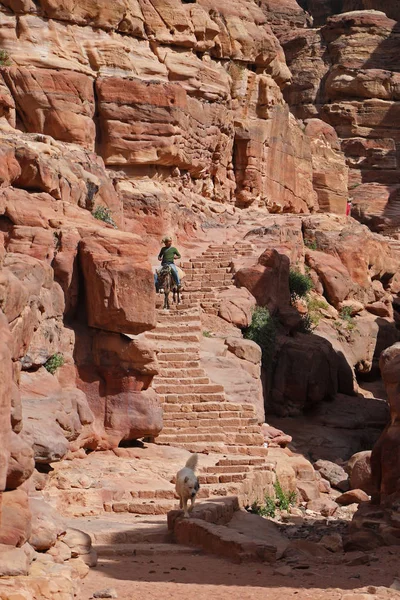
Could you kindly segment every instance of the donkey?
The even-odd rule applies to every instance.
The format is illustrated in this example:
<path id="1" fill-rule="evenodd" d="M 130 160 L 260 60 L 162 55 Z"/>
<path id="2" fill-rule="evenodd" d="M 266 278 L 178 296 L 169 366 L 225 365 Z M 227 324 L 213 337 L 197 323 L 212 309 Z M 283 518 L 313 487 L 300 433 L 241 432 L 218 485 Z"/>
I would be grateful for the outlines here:
<path id="1" fill-rule="evenodd" d="M 172 289 L 173 295 L 173 302 L 179 304 L 180 304 L 180 286 L 177 285 L 173 276 L 171 267 L 168 265 L 163 265 L 158 274 L 158 288 L 164 290 L 164 302 L 163 309 L 170 309 L 169 296 Z"/>

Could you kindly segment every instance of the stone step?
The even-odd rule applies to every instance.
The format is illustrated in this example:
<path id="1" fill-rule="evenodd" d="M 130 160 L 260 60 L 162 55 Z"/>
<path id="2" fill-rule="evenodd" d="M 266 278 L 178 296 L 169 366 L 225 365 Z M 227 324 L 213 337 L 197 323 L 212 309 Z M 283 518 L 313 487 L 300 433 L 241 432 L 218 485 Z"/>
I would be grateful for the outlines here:
<path id="1" fill-rule="evenodd" d="M 160 397 L 160 401 L 163 405 L 164 410 L 167 412 L 202 413 L 206 414 L 208 418 L 215 418 L 214 412 L 217 411 L 224 414 L 226 418 L 237 418 L 237 415 L 241 414 L 252 418 L 255 414 L 255 408 L 251 405 L 245 405 L 233 403 L 227 401 L 225 395 L 219 394 L 204 396 L 204 400 L 199 402 L 195 399 L 185 403 L 180 400 L 181 396 L 176 396 L 171 394 Z M 222 398 L 222 400 L 217 400 L 217 398 Z M 202 415 L 197 417 L 202 419 Z M 193 395 L 185 395 L 189 397 Z M 172 400 L 176 397 L 176 401 Z M 167 399 L 171 400 L 169 403 Z"/>
<path id="2" fill-rule="evenodd" d="M 217 442 L 221 442 L 225 443 L 227 441 L 227 437 L 224 433 L 212 434 L 208 433 L 198 434 L 182 434 L 178 433 L 172 434 L 165 434 L 162 432 L 156 439 L 156 444 L 165 444 L 172 445 L 184 443 L 199 442 L 209 442 L 213 444 Z"/>
<path id="3" fill-rule="evenodd" d="M 163 311 L 157 310 L 157 323 L 167 323 L 171 324 L 172 323 L 181 324 L 186 323 L 190 324 L 199 322 L 199 311 L 197 310 L 194 314 L 176 313 L 171 314 L 167 311 Z"/>
<path id="4" fill-rule="evenodd" d="M 208 453 L 212 452 L 226 454 L 230 454 L 250 456 L 268 456 L 268 448 L 254 446 L 242 446 L 244 445 L 237 446 L 229 445 L 222 442 L 206 442 L 202 441 L 192 442 L 184 442 L 180 440 L 174 440 L 172 444 L 168 441 L 164 441 L 161 445 L 168 445 L 182 448 L 194 453 Z M 158 444 L 158 437 L 155 442 Z"/>
<path id="5" fill-rule="evenodd" d="M 206 385 L 210 384 L 210 379 L 207 377 L 196 377 L 192 378 L 188 377 L 184 377 L 178 378 L 179 377 L 171 378 L 173 377 L 168 378 L 157 376 L 152 380 L 152 386 L 156 389 L 160 385 L 167 385 L 172 387 L 171 392 L 174 393 L 174 386 L 187 385 Z"/>
<path id="6" fill-rule="evenodd" d="M 169 370 L 198 369 L 200 370 L 200 361 L 165 361 L 159 360 L 160 370 Z"/>
<path id="7" fill-rule="evenodd" d="M 174 333 L 166 331 L 166 333 L 160 333 L 155 330 L 154 332 L 152 331 L 146 332 L 146 337 L 149 339 L 154 340 L 191 343 L 199 341 L 200 332 L 196 334 L 197 333 L 187 333 L 189 334 L 181 333 Z"/>
<path id="8" fill-rule="evenodd" d="M 216 425 L 215 418 L 202 419 L 203 413 L 199 413 L 196 415 L 192 413 L 179 413 L 180 418 L 176 419 L 171 419 L 171 414 L 167 412 L 164 416 L 164 427 L 212 427 Z M 251 427 L 255 428 L 259 426 L 256 418 L 228 418 L 226 413 L 220 412 L 218 419 L 218 426 L 226 428 L 227 431 Z M 186 415 L 186 417 L 181 415 Z"/>
<path id="9" fill-rule="evenodd" d="M 197 321 L 189 324 L 181 323 L 176 323 L 172 325 L 167 322 L 162 324 L 157 324 L 156 328 L 151 332 L 158 334 L 174 334 L 174 335 L 183 333 L 184 334 L 202 331 L 202 325 L 200 321 Z"/>
<path id="10" fill-rule="evenodd" d="M 155 544 L 166 543 L 170 538 L 166 522 L 165 517 L 159 517 L 145 518 L 144 520 L 136 519 L 133 524 L 131 515 L 123 514 L 108 513 L 98 516 L 85 517 L 69 518 L 66 522 L 68 527 L 78 529 L 90 535 L 93 544 L 96 548 L 108 546 L 111 548 L 115 545 L 131 545 L 140 543 Z"/>
<path id="11" fill-rule="evenodd" d="M 188 309 L 194 309 L 199 307 L 197 300 L 192 302 L 191 301 L 183 302 L 179 305 L 173 304 L 170 300 L 170 309 L 163 309 L 164 296 L 162 299 L 160 294 L 156 299 L 156 308 L 163 311 L 168 314 L 168 313 L 173 314 L 179 314 L 180 311 L 185 311 Z"/>
<path id="12" fill-rule="evenodd" d="M 176 499 L 167 500 L 157 499 L 133 499 L 129 501 L 121 500 L 112 502 L 107 508 L 116 513 L 129 513 L 145 515 L 157 515 L 166 514 L 171 510 L 175 509 L 177 504 Z"/>
<path id="13" fill-rule="evenodd" d="M 210 485 L 220 483 L 238 483 L 246 479 L 247 475 L 246 473 L 232 473 L 228 474 L 224 474 L 218 475 L 219 474 L 209 475 L 202 475 L 200 474 L 198 478 L 201 485 L 209 484 Z M 211 495 L 215 495 L 214 493 Z"/>
<path id="14" fill-rule="evenodd" d="M 180 343 L 175 342 L 170 344 L 164 343 L 159 342 L 157 345 L 159 354 L 158 359 L 161 360 L 166 360 L 164 355 L 168 354 L 179 353 L 191 354 L 195 354 L 199 355 L 199 348 L 198 343 L 194 344 Z"/>
<path id="15" fill-rule="evenodd" d="M 185 363 L 198 363 L 199 359 L 199 351 L 197 348 L 197 352 L 189 350 L 185 351 L 181 350 L 168 351 L 168 347 L 160 347 L 159 349 L 158 360 L 161 367 L 165 365 L 171 364 L 171 362 L 184 364 Z"/>
<path id="16" fill-rule="evenodd" d="M 255 432 L 246 433 L 248 432 L 230 433 L 227 432 L 227 437 L 230 444 L 236 445 L 240 445 L 242 444 L 248 446 L 263 446 L 264 442 L 264 436 L 260 433 L 260 429 L 258 427 L 258 431 L 254 433 Z"/>
<path id="17" fill-rule="evenodd" d="M 246 465 L 257 466 L 266 465 L 265 458 L 261 457 L 257 458 L 241 458 L 229 457 L 231 458 L 221 459 L 218 461 L 216 466 L 226 467 L 235 466 L 248 466 Z"/>
<path id="18" fill-rule="evenodd" d="M 247 425 L 241 428 L 233 426 L 225 426 L 218 424 L 203 426 L 170 426 L 164 423 L 162 431 L 162 435 L 171 435 L 175 434 L 179 435 L 188 434 L 201 435 L 207 433 L 212 433 L 235 434 L 240 435 L 238 434 L 253 435 L 251 434 L 261 435 L 259 426 L 255 427 L 247 426 Z"/>
<path id="19" fill-rule="evenodd" d="M 222 385 L 216 384 L 192 385 L 188 384 L 189 385 L 176 385 L 175 388 L 174 393 L 178 395 L 191 394 L 199 394 L 203 395 L 207 394 L 222 393 L 224 392 L 224 388 Z M 160 385 L 155 386 L 157 393 L 162 394 L 167 394 L 171 393 L 168 385 Z"/>
<path id="20" fill-rule="evenodd" d="M 180 412 L 178 412 L 178 408 L 171 404 L 166 404 L 164 407 L 164 423 L 175 423 L 178 421 L 183 420 L 193 425 L 199 421 L 204 425 L 204 421 L 214 422 L 216 418 L 219 418 L 231 422 L 239 420 L 239 421 L 248 423 L 255 426 L 259 420 L 255 417 L 248 417 L 246 412 L 240 411 L 234 413 L 222 410 L 216 415 L 215 412 L 203 412 L 195 413 L 186 405 L 183 406 Z"/>
<path id="21" fill-rule="evenodd" d="M 226 402 L 226 398 L 224 394 L 172 394 L 168 393 L 160 397 L 160 402 L 166 406 L 169 404 L 175 406 L 174 410 L 180 410 L 176 407 L 180 405 L 190 406 L 193 412 L 203 412 L 204 407 L 204 412 L 213 410 L 222 412 L 223 410 L 235 411 L 231 403 Z"/>
<path id="22" fill-rule="evenodd" d="M 158 373 L 158 377 L 161 378 L 161 377 L 169 379 L 169 378 L 184 377 L 199 377 L 206 376 L 204 368 L 160 368 Z"/>
<path id="23" fill-rule="evenodd" d="M 200 471 L 200 474 L 218 474 L 239 473 L 247 473 L 251 471 L 250 465 L 228 465 L 224 466 L 216 465 L 205 467 Z"/>

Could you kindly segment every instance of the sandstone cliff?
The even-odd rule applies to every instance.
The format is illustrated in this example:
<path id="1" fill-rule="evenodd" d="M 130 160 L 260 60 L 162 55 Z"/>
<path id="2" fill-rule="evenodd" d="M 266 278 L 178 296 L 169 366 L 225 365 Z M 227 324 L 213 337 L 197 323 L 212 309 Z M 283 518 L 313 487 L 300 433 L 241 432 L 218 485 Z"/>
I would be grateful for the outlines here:
<path id="1" fill-rule="evenodd" d="M 396 235 L 398 224 L 398 76 L 397 72 L 398 8 L 389 1 L 386 15 L 375 2 L 305 2 L 266 0 L 245 2 L 158 0 L 85 0 L 77 5 L 66 0 L 1 0 L 0 7 L 0 346 L 2 377 L 0 391 L 0 486 L 2 514 L 0 544 L 22 548 L 20 574 L 29 573 L 29 545 L 42 552 L 58 544 L 66 531 L 59 524 L 48 543 L 38 542 L 38 509 L 31 495 L 42 488 L 47 466 L 90 451 L 116 449 L 120 443 L 159 435 L 164 423 L 157 387 L 168 369 L 166 356 L 160 369 L 157 344 L 150 333 L 156 326 L 155 296 L 151 261 L 161 234 L 174 233 L 190 257 L 210 242 L 240 241 L 247 233 L 259 252 L 237 267 L 237 282 L 249 289 L 259 304 L 281 309 L 283 331 L 278 343 L 279 364 L 270 383 L 270 404 L 279 415 L 295 415 L 336 395 L 357 393 L 355 376 L 372 370 L 380 351 L 397 340 L 392 302 L 399 290 L 396 246 L 344 217 L 348 197 L 353 198 L 353 215 L 375 231 Z M 299 316 L 290 304 L 287 277 L 290 263 L 312 275 L 317 293 L 330 304 L 316 336 L 303 337 L 297 330 Z M 245 361 L 226 344 L 224 361 L 202 357 L 218 379 L 222 362 L 247 384 L 225 386 L 228 399 L 246 406 L 249 389 L 256 399 L 258 420 L 262 414 L 259 358 Z M 203 311 L 240 327 L 247 326 L 254 299 L 245 294 L 233 299 L 230 288 L 216 300 L 210 283 L 201 298 Z M 215 256 L 211 251 L 202 262 L 190 264 L 193 299 L 199 274 L 223 283 L 229 267 L 222 260 L 207 271 Z M 346 302 L 353 308 L 361 335 L 356 339 L 333 325 Z M 250 232 L 269 214 L 303 214 L 302 220 L 278 220 L 261 240 Z M 223 383 L 213 387 L 196 364 L 203 385 L 221 400 Z M 293 396 L 288 373 L 294 360 L 301 366 L 293 378 L 301 392 Z M 259 429 L 248 435 L 235 432 L 234 439 L 259 444 Z M 318 375 L 304 359 L 304 347 L 318 360 Z M 342 353 L 349 371 L 339 376 L 338 353 Z M 335 218 L 306 214 L 332 212 Z M 277 272 L 281 289 L 274 288 Z M 328 374 L 322 387 L 321 373 Z"/>

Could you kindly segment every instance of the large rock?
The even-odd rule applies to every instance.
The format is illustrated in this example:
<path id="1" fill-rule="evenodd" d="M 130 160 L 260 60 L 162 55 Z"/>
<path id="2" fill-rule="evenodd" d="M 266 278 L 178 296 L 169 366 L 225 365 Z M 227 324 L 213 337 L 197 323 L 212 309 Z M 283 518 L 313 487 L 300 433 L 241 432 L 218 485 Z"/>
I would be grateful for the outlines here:
<path id="1" fill-rule="evenodd" d="M 245 328 L 250 325 L 252 317 L 252 309 L 256 306 L 256 301 L 253 295 L 245 288 L 232 288 L 220 293 L 221 302 L 219 308 L 219 316 L 228 322 L 233 324 L 240 328 Z"/>
<path id="2" fill-rule="evenodd" d="M 373 491 L 371 476 L 371 451 L 363 451 L 355 454 L 350 458 L 346 466 L 346 471 L 349 475 L 350 489 L 360 489 L 370 495 Z"/>
<path id="3" fill-rule="evenodd" d="M 258 305 L 267 307 L 272 310 L 289 304 L 290 299 L 289 284 L 289 267 L 290 263 L 288 257 L 273 250 L 268 249 L 260 256 L 256 265 L 247 268 L 245 267 L 239 270 L 235 275 L 235 281 L 241 287 L 247 288 L 256 299 Z"/>
<path id="4" fill-rule="evenodd" d="M 142 241 L 136 236 L 122 232 L 116 232 L 106 229 L 82 240 L 80 247 L 80 256 L 85 283 L 86 301 L 88 320 L 90 326 L 109 331 L 136 334 L 140 333 L 155 326 L 155 301 L 154 278 L 147 257 L 146 248 Z"/>
<path id="5" fill-rule="evenodd" d="M 330 343 L 317 336 L 297 333 L 296 337 L 278 337 L 275 351 L 273 350 L 274 367 L 265 384 L 268 388 L 266 410 L 280 416 L 298 416 L 305 410 L 316 406 L 324 401 L 332 400 L 337 392 L 338 384 L 338 363 L 336 354 Z"/>
<path id="6" fill-rule="evenodd" d="M 14 548 L 6 545 L 0 544 L 0 577 L 15 577 L 21 575 L 28 575 L 30 561 L 27 552 L 22 548 Z"/>
<path id="7" fill-rule="evenodd" d="M 400 396 L 398 391 L 400 375 L 400 343 L 396 343 L 382 353 L 380 360 L 380 366 L 382 377 L 385 383 L 390 409 L 390 421 L 372 450 L 371 459 L 372 483 L 374 498 L 385 505 L 390 505 L 400 497 L 399 483 L 399 471 L 398 467 L 400 452 Z"/>
<path id="8" fill-rule="evenodd" d="M 18 435 L 12 431 L 10 449 L 10 456 L 7 475 L 7 489 L 15 489 L 19 486 L 32 475 L 35 465 L 34 456 L 34 452 L 30 444 L 25 441 L 22 435 Z"/>
<path id="9" fill-rule="evenodd" d="M 1 519 L 0 528 L 0 544 L 21 547 L 27 542 L 31 533 L 31 515 L 27 493 L 21 489 L 2 493 L 0 500 Z"/>
<path id="10" fill-rule="evenodd" d="M 29 502 L 32 516 L 31 534 L 28 541 L 33 548 L 37 551 L 45 551 L 52 547 L 60 536 L 65 533 L 66 527 L 60 515 L 49 505 L 41 498 L 32 497 Z"/>

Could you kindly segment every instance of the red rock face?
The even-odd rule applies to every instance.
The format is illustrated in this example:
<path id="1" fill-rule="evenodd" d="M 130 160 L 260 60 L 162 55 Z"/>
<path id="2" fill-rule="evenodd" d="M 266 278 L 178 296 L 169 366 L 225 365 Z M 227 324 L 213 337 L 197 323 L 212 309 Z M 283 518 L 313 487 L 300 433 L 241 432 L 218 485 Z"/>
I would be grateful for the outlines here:
<path id="1" fill-rule="evenodd" d="M 400 497 L 398 464 L 400 449 L 399 426 L 399 421 L 400 401 L 398 391 L 400 355 L 399 354 L 400 346 L 398 342 L 383 352 L 380 359 L 380 368 L 387 392 L 390 409 L 390 422 L 374 447 L 371 456 L 372 484 L 374 488 L 375 500 L 380 501 L 383 505 L 391 506 L 396 499 Z"/>
<path id="2" fill-rule="evenodd" d="M 111 331 L 136 334 L 151 328 L 155 326 L 155 302 L 154 279 L 147 260 L 146 248 L 139 238 L 135 238 L 131 235 L 122 233 L 108 233 L 108 229 L 84 239 L 80 245 L 80 257 L 85 282 L 87 315 L 89 326 Z M 131 295 L 135 289 L 135 296 Z"/>
<path id="3" fill-rule="evenodd" d="M 11 422 L 10 418 L 11 410 L 11 398 L 12 368 L 10 346 L 11 338 L 7 322 L 4 316 L 1 314 L 0 327 L 0 347 L 1 359 L 0 363 L 2 372 L 0 392 L 0 431 L 2 442 L 0 452 L 0 492 L 6 488 L 6 479 L 9 463 L 11 444 Z"/>
<path id="4" fill-rule="evenodd" d="M 296 29 L 280 36 L 293 77 L 294 84 L 286 93 L 286 98 L 299 117 L 319 116 L 333 126 L 342 142 L 342 147 L 349 170 L 349 195 L 353 198 L 354 215 L 377 231 L 383 231 L 399 227 L 399 221 L 395 200 L 399 181 L 397 175 L 397 146 L 399 141 L 397 100 L 399 95 L 397 56 L 399 32 L 398 24 L 393 18 L 399 18 L 392 6 L 382 7 L 371 1 L 348 1 L 335 8 L 334 3 L 319 3 L 322 12 L 328 17 L 341 9 L 344 14 L 333 15 L 324 22 L 318 19 L 318 24 L 324 26 L 319 30 L 307 31 Z M 309 8 L 314 14 L 317 4 L 311 2 Z M 318 175 L 315 176 L 318 192 Z"/>
<path id="5" fill-rule="evenodd" d="M 92 148 L 94 143 L 95 127 L 93 120 L 94 110 L 94 102 L 93 81 L 85 75 L 68 71 L 60 72 L 42 69 L 36 72 L 22 68 L 11 68 L 5 75 L 7 83 L 15 100 L 18 113 L 25 131 L 47 134 L 63 141 L 78 143 L 85 147 Z"/>

